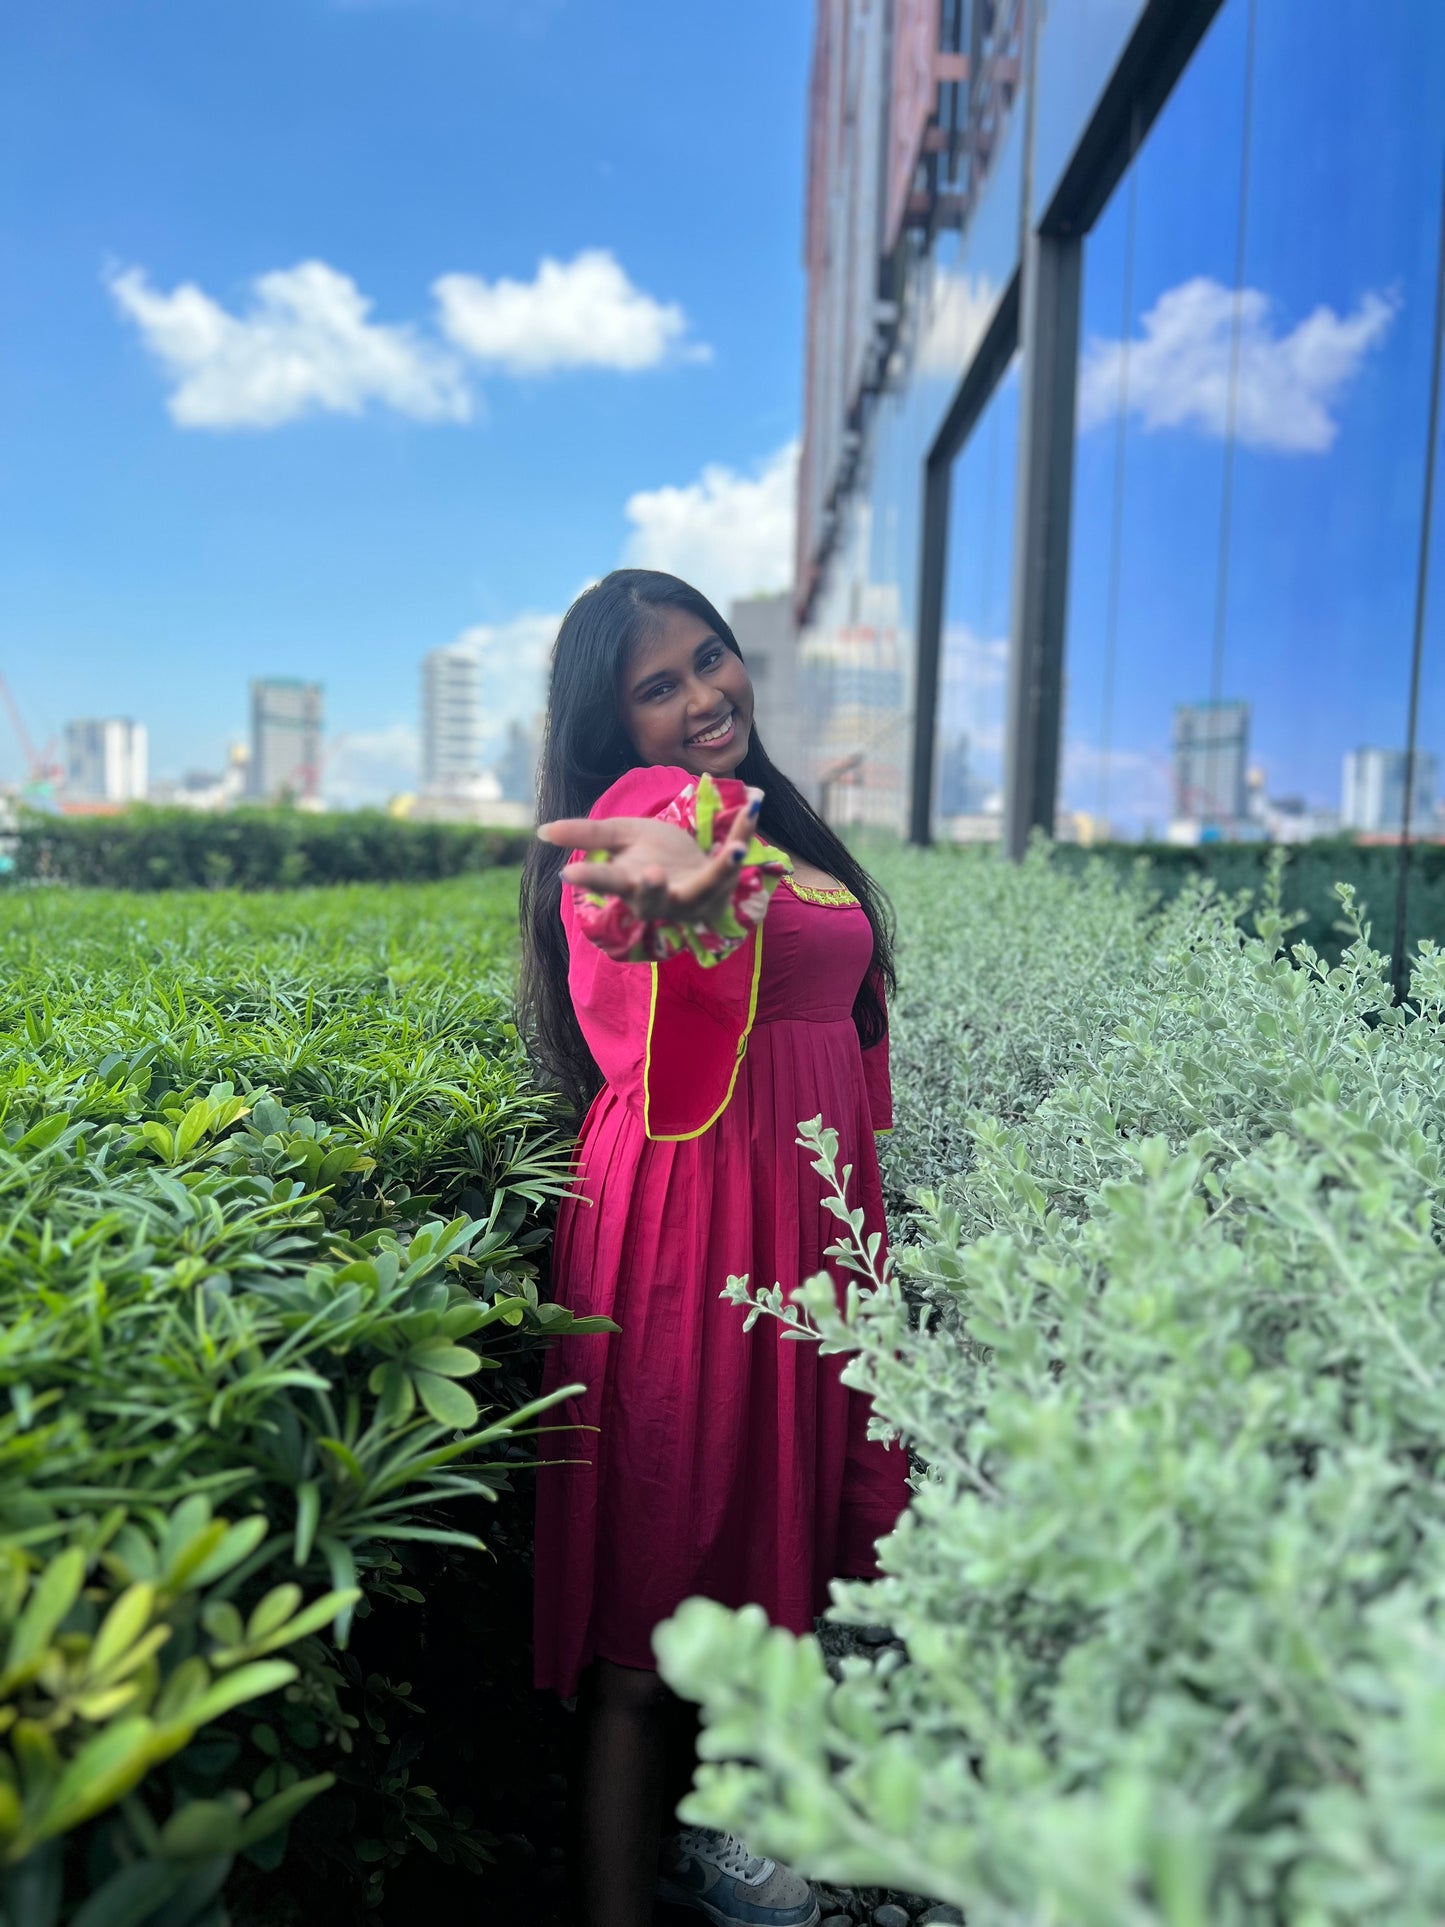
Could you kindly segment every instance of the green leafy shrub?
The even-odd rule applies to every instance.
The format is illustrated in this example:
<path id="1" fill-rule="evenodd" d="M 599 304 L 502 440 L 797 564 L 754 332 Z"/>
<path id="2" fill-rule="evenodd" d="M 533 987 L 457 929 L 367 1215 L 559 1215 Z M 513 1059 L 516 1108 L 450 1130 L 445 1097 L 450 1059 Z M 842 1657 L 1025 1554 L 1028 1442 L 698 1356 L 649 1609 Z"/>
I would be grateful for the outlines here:
<path id="1" fill-rule="evenodd" d="M 544 1402 L 532 1397 L 538 1346 L 572 1321 L 537 1293 L 542 1214 L 567 1181 L 568 1153 L 544 1099 L 532 1093 L 508 1013 L 515 879 L 501 875 L 426 888 L 330 891 L 267 899 L 173 897 L 161 902 L 55 891 L 10 898 L 0 928 L 0 1909 L 10 1925 L 215 1922 L 227 1879 L 278 1864 L 290 1821 L 335 1778 L 365 1779 L 373 1832 L 319 1838 L 361 1904 L 381 1898 L 380 1874 L 414 1843 L 477 1865 L 486 1838 L 410 1777 L 415 1745 L 389 1765 L 376 1748 L 411 1707 L 404 1678 L 365 1675 L 347 1650 L 354 1616 L 422 1607 L 413 1553 L 481 1548 L 475 1506 L 505 1490 Z M 348 1759 L 365 1738 L 366 1775 L 348 1776 Z"/>
<path id="2" fill-rule="evenodd" d="M 0 1631 L 7 1643 L 0 1689 L 8 1745 L 0 1757 L 0 1845 L 11 1874 L 9 1896 L 25 1895 L 22 1919 L 58 1915 L 63 1875 L 58 1854 L 40 1850 L 130 1794 L 148 1772 L 189 1745 L 200 1729 L 240 1706 L 297 1680 L 297 1665 L 269 1657 L 318 1630 L 360 1598 L 355 1588 L 327 1593 L 301 1609 L 301 1589 L 286 1582 L 261 1595 L 245 1622 L 218 1585 L 263 1542 L 266 1520 L 255 1514 L 236 1524 L 212 1518 L 208 1501 L 200 1494 L 174 1508 L 155 1540 L 118 1505 L 38 1569 L 18 1538 L 4 1544 Z M 193 1802 L 176 1810 L 156 1833 L 149 1856 L 118 1871 L 87 1903 L 92 1920 L 140 1889 L 150 1908 L 174 1900 L 200 1860 L 226 1859 L 269 1838 L 334 1777 L 323 1773 L 275 1792 L 248 1813 L 237 1802 Z M 84 1585 L 90 1564 L 119 1591 Z M 196 1649 L 196 1626 L 212 1635 L 205 1655 Z"/>
<path id="3" fill-rule="evenodd" d="M 884 1547 L 882 1580 L 839 1587 L 833 1617 L 891 1625 L 905 1648 L 827 1676 L 817 1643 L 695 1600 L 657 1635 L 665 1675 L 704 1707 L 706 1766 L 685 1810 L 830 1878 L 929 1892 L 965 1907 L 971 1927 L 1387 1923 L 1423 1927 L 1445 1913 L 1445 1487 L 1440 1480 L 1445 1361 L 1441 1090 L 1445 1085 L 1445 959 L 1426 945 L 1407 1009 L 1392 1007 L 1385 966 L 1359 925 L 1334 968 L 1305 947 L 1285 956 L 1286 921 L 1270 906 L 1245 938 L 1224 904 L 1193 891 L 1153 914 L 1128 885 L 1084 883 L 1079 919 L 1116 935 L 1092 995 L 1081 995 L 1066 953 L 1045 1007 L 989 1011 L 998 946 L 1034 959 L 1058 934 L 1058 879 L 1040 858 L 1012 873 L 976 857 L 943 869 L 957 884 L 953 949 L 927 952 L 929 998 L 963 1012 L 960 1037 L 994 1038 L 958 1062 L 959 1083 L 978 1101 L 964 1175 L 933 1175 L 891 1272 L 861 1246 L 832 1135 L 818 1121 L 802 1133 L 835 1197 L 842 1260 L 857 1274 L 842 1317 L 823 1279 L 786 1304 L 777 1290 L 734 1280 L 730 1295 L 852 1354 L 846 1370 L 926 1463 L 911 1509 Z M 902 864 L 893 878 L 906 933 L 928 873 Z M 1011 1049 L 1030 1089 L 1022 1102 L 1001 1065 Z M 912 1050 L 908 995 L 897 1018 L 902 1055 Z"/>
<path id="4" fill-rule="evenodd" d="M 268 889 L 368 881 L 423 882 L 519 863 L 529 840 L 528 832 L 470 824 L 397 819 L 379 810 L 320 813 L 293 808 L 249 806 L 225 812 L 196 811 L 180 807 L 135 806 L 112 816 L 24 815 L 15 838 L 13 882 L 41 881 L 142 891 L 205 888 Z"/>

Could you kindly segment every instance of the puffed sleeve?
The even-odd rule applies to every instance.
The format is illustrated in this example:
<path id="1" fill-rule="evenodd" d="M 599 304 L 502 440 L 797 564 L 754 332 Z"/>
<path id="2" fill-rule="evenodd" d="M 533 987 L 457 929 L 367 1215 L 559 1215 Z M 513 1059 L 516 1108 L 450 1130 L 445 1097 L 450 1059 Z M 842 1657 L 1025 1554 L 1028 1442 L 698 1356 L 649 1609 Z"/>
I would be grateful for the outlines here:
<path id="1" fill-rule="evenodd" d="M 779 877 L 792 867 L 790 861 L 750 830 L 744 861 L 738 866 L 727 903 L 706 923 L 643 919 L 622 898 L 578 887 L 573 892 L 578 931 L 617 962 L 662 962 L 686 950 L 705 969 L 720 962 L 745 942 L 754 925 L 761 922 Z M 686 772 L 665 767 L 627 772 L 594 807 L 592 816 L 649 816 L 683 829 L 706 855 L 716 850 L 747 823 L 748 787 L 737 779 L 690 778 Z"/>
<path id="2" fill-rule="evenodd" d="M 755 1015 L 763 936 L 763 916 L 746 922 L 734 942 L 702 956 L 685 940 L 657 955 L 629 947 L 625 962 L 597 940 L 585 892 L 564 887 L 561 910 L 569 942 L 569 989 L 583 1034 L 606 1081 L 638 1113 L 648 1138 L 674 1140 L 701 1136 L 727 1109 Z M 668 815 L 690 788 L 696 796 L 696 780 L 682 769 L 654 766 L 630 771 L 614 783 L 589 813 L 595 818 Z"/>

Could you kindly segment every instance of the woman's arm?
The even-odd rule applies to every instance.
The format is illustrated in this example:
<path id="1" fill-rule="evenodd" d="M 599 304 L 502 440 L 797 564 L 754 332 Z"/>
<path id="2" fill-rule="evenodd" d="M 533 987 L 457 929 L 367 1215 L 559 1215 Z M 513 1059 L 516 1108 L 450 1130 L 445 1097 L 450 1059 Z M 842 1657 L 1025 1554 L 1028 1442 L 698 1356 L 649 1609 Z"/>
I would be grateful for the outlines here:
<path id="1" fill-rule="evenodd" d="M 862 1062 L 871 1123 L 874 1133 L 892 1131 L 893 1115 L 888 1033 L 885 1027 L 884 1036 L 862 1051 Z M 883 983 L 878 979 L 875 984 L 880 1008 L 887 1014 Z"/>
<path id="2" fill-rule="evenodd" d="M 648 1138 L 676 1140 L 700 1136 L 727 1107 L 752 1026 L 761 961 L 762 926 L 758 920 L 746 925 L 741 940 L 721 939 L 690 925 L 644 924 L 623 898 L 574 886 L 564 889 L 561 913 L 569 944 L 569 992 L 587 1044 L 608 1085 L 637 1113 Z M 629 772 L 601 798 L 592 813 L 619 848 L 617 822 L 647 818 L 655 824 L 696 782 L 686 771 L 652 767 Z M 613 911 L 633 919 L 636 928 L 613 936 L 659 945 L 661 955 L 630 947 L 619 952 L 603 940 L 602 915 Z M 745 786 L 737 783 L 738 801 L 745 807 L 749 799 Z M 745 863 L 734 868 L 740 880 L 755 866 Z M 706 941 L 718 945 L 715 954 L 698 954 Z M 710 838 L 702 857 L 716 856 Z M 670 952 L 662 945 L 675 939 L 679 949 Z M 687 863 L 694 874 L 700 865 L 690 856 Z M 766 886 L 770 891 L 778 876 L 769 874 Z M 561 838 L 565 848 L 575 824 Z M 765 851 L 770 864 L 779 853 Z"/>
<path id="3" fill-rule="evenodd" d="M 734 952 L 761 920 L 777 879 L 791 867 L 789 860 L 757 838 L 754 828 L 762 794 L 733 779 L 689 778 L 686 772 L 655 768 L 630 772 L 607 792 L 588 819 L 563 819 L 539 827 L 541 838 L 577 853 L 561 874 L 573 892 L 572 904 L 580 933 L 618 962 L 660 962 L 685 951 L 705 968 Z"/>

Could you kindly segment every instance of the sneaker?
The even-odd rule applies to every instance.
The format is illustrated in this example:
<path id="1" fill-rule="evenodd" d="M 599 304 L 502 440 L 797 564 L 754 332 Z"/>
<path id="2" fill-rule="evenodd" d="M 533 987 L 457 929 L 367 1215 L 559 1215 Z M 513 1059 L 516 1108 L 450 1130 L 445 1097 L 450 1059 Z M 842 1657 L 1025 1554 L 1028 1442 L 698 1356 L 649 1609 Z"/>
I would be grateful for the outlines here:
<path id="1" fill-rule="evenodd" d="M 808 1883 L 771 1859 L 755 1856 L 735 1837 L 704 1828 L 691 1828 L 670 1836 L 664 1843 L 657 1886 L 659 1896 L 677 1905 L 702 1911 L 717 1927 L 816 1927 L 821 1913 Z"/>

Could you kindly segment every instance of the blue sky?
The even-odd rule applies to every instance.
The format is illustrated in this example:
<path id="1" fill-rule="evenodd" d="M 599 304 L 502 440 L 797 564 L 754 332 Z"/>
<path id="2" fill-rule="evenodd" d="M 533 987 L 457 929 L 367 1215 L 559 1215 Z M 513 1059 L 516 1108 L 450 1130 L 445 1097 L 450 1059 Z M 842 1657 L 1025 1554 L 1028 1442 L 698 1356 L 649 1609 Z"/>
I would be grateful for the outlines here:
<path id="1" fill-rule="evenodd" d="M 61 0 L 10 9 L 0 32 L 0 340 L 0 664 L 40 742 L 73 714 L 132 713 L 150 725 L 154 773 L 215 766 L 244 727 L 247 678 L 286 672 L 323 680 L 340 799 L 380 796 L 408 779 L 423 651 L 465 635 L 477 642 L 498 717 L 530 703 L 557 614 L 584 581 L 627 558 L 680 569 L 719 599 L 787 581 L 801 381 L 804 116 L 812 5 L 739 0 L 726 18 L 653 0 L 127 0 Z M 1244 280 L 1253 303 L 1244 364 L 1254 426 L 1237 453 L 1222 692 L 1253 704 L 1253 752 L 1274 792 L 1334 805 L 1345 748 L 1402 741 L 1445 113 L 1445 6 L 1426 0 L 1256 0 L 1259 27 Z M 1199 398 L 1219 368 L 1218 301 L 1234 282 L 1247 0 L 1227 0 L 1138 159 L 1133 302 L 1122 310 L 1129 191 L 1118 192 L 1085 244 L 1085 397 L 1078 447 L 1069 633 L 1066 801 L 1097 808 L 1104 727 L 1111 729 L 1110 810 L 1133 830 L 1165 809 L 1172 705 L 1209 695 L 1224 459 L 1217 412 Z M 1001 390 L 960 462 L 949 622 L 981 644 L 973 731 L 982 767 L 1000 734 L 1017 409 L 1016 383 Z M 1445 755 L 1445 487 L 1441 490 L 1422 742 Z M 1120 343 L 1130 355 L 1115 665 L 1106 680 Z M 0 781 L 19 775 L 18 751 L 0 717 Z"/>
<path id="2" fill-rule="evenodd" d="M 1343 752 L 1360 745 L 1402 746 L 1418 549 L 1445 131 L 1445 9 L 1435 0 L 1260 0 L 1243 274 L 1250 304 L 1241 360 L 1241 411 L 1229 539 L 1222 695 L 1251 702 L 1251 759 L 1263 768 L 1270 795 L 1298 795 L 1315 808 L 1338 808 Z M 1247 0 L 1227 0 L 1136 160 L 1133 295 L 1124 313 L 1130 186 L 1118 190 L 1085 243 L 1084 352 L 1071 556 L 1063 797 L 1071 808 L 1098 810 L 1104 729 L 1110 730 L 1109 814 L 1132 834 L 1168 819 L 1172 707 L 1211 695 L 1224 464 L 1221 393 L 1239 232 Z M 948 616 L 961 639 L 955 671 L 972 692 L 979 768 L 996 781 L 1009 584 L 1007 558 L 984 554 L 994 528 L 1008 541 L 1017 438 L 1017 384 L 999 392 L 958 462 Z M 1420 742 L 1445 758 L 1445 503 L 1439 493 Z M 1113 673 L 1106 674 L 1115 503 L 1120 343 L 1128 340 L 1129 361 Z M 987 505 L 991 485 L 1006 492 L 1002 518 Z"/>
<path id="3" fill-rule="evenodd" d="M 244 725 L 247 677 L 292 672 L 326 683 L 329 732 L 346 732 L 346 781 L 386 789 L 415 720 L 419 656 L 469 630 L 489 638 L 497 703 L 508 703 L 546 625 L 583 582 L 623 559 L 674 556 L 720 596 L 780 584 L 786 571 L 786 446 L 797 433 L 800 385 L 803 123 L 811 8 L 738 0 L 727 19 L 649 0 L 397 0 L 393 5 L 314 0 L 63 0 L 8 9 L 0 47 L 0 243 L 8 268 L 0 289 L 0 496 L 0 663 L 38 739 L 75 714 L 132 713 L 151 726 L 153 772 L 213 766 Z M 601 333 L 574 318 L 589 289 L 612 321 Z M 19 775 L 17 749 L 0 722 L 0 780 Z"/>
<path id="4" fill-rule="evenodd" d="M 1230 522 L 1222 695 L 1251 702 L 1251 753 L 1274 795 L 1298 794 L 1314 807 L 1338 808 L 1343 752 L 1360 745 L 1401 746 L 1415 590 L 1445 134 L 1445 11 L 1431 0 L 1256 0 L 1257 45 L 1243 278 L 1259 309 L 1242 364 L 1250 412 L 1242 411 Z M 1113 809 L 1151 793 L 1143 764 L 1167 751 L 1171 706 L 1210 695 L 1225 447 L 1197 413 L 1177 427 L 1159 419 L 1176 395 L 1163 367 L 1140 352 L 1163 298 L 1203 276 L 1232 290 L 1238 231 L 1248 4 L 1228 0 L 1139 154 L 1132 340 L 1134 394 L 1126 437 L 1113 742 L 1127 760 L 1110 786 Z M 1071 733 L 1081 748 L 1099 743 L 1118 414 L 1112 405 L 1080 436 L 1071 635 Z M 1118 194 L 1087 243 L 1084 331 L 1094 342 L 1120 337 L 1128 192 Z M 1422 743 L 1445 750 L 1445 681 L 1422 715 Z M 1094 758 L 1075 754 L 1077 806 L 1095 807 Z M 1445 649 L 1445 580 L 1438 578 L 1430 634 L 1433 654 Z"/>

